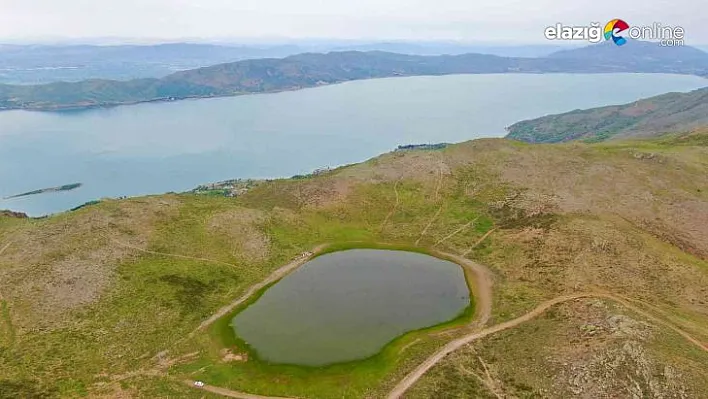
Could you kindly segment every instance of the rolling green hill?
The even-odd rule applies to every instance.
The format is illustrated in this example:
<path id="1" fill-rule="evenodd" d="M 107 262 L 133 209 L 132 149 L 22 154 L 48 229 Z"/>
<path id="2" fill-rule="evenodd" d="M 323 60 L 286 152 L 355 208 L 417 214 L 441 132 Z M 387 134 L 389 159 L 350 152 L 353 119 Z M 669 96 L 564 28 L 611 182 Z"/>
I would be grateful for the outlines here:
<path id="1" fill-rule="evenodd" d="M 471 397 L 699 397 L 708 390 L 708 347 L 708 149 L 705 131 L 646 140 L 531 145 L 504 139 L 483 139 L 431 149 L 398 150 L 359 164 L 295 179 L 249 182 L 235 198 L 216 190 L 105 201 L 38 220 L 0 212 L 0 398 L 219 397 L 184 383 L 200 379 L 213 387 L 276 397 L 324 399 L 384 398 L 412 370 L 453 340 L 486 330 L 487 335 L 454 350 L 423 375 L 404 396 L 414 398 Z M 476 323 L 412 332 L 389 344 L 379 355 L 357 362 L 314 368 L 264 363 L 233 338 L 229 315 L 218 310 L 267 281 L 269 275 L 305 253 L 330 243 L 336 248 L 385 243 L 416 251 L 439 251 L 486 266 L 491 281 L 489 318 Z M 197 329 L 206 321 L 225 314 L 212 327 Z"/>
<path id="2" fill-rule="evenodd" d="M 32 86 L 0 85 L 0 109 L 54 110 L 116 105 L 140 102 L 173 100 L 186 98 L 224 96 L 291 90 L 363 79 L 403 76 L 489 73 L 551 73 L 555 72 L 584 73 L 617 72 L 675 73 L 708 76 L 708 54 L 695 49 L 667 50 L 648 43 L 634 42 L 625 48 L 637 47 L 608 59 L 602 54 L 621 50 L 609 48 L 607 44 L 558 53 L 542 58 L 501 57 L 492 55 L 471 54 L 431 56 L 408 55 L 376 51 L 368 52 L 351 51 L 301 54 L 279 59 L 270 58 L 247 60 L 174 73 L 160 79 L 140 79 L 127 81 L 91 80 L 72 83 L 63 82 Z M 597 57 L 587 56 L 596 53 Z"/>
<path id="3" fill-rule="evenodd" d="M 548 143 L 578 140 L 598 141 L 614 137 L 619 138 L 637 136 L 652 136 L 662 133 L 674 131 L 685 131 L 708 124 L 708 87 L 687 93 L 669 93 L 623 105 L 609 106 L 583 110 L 577 110 L 561 114 L 546 116 L 516 123 L 508 127 L 508 138 L 534 143 Z"/>

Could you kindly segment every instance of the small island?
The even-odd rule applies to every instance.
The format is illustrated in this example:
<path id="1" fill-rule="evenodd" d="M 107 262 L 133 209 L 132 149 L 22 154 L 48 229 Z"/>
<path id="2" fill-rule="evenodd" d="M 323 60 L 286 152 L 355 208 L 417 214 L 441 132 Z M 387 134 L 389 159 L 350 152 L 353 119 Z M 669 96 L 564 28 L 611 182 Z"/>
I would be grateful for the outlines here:
<path id="1" fill-rule="evenodd" d="M 72 184 L 68 184 L 56 187 L 46 188 L 32 191 L 10 196 L 5 197 L 2 199 L 10 199 L 23 197 L 28 196 L 54 192 L 66 191 L 70 191 L 78 188 L 82 186 L 82 183 L 74 183 Z"/>

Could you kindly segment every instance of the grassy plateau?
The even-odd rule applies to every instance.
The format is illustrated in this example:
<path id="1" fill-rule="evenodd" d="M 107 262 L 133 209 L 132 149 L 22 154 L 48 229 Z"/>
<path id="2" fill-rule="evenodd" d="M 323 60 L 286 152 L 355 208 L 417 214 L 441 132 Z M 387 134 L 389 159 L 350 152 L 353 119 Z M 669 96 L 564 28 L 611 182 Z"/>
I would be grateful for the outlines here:
<path id="1" fill-rule="evenodd" d="M 357 247 L 401 249 L 429 254 L 450 253 L 488 266 L 493 280 L 493 308 L 487 326 L 513 320 L 547 300 L 579 292 L 610 293 L 623 301 L 587 298 L 557 304 L 533 320 L 466 345 L 432 367 L 405 395 L 414 398 L 516 397 L 698 397 L 708 390 L 708 353 L 687 341 L 677 330 L 708 344 L 708 151 L 704 131 L 647 140 L 533 145 L 502 139 L 475 140 L 436 150 L 399 151 L 315 176 L 261 182 L 235 198 L 187 193 L 104 201 L 40 220 L 0 215 L 0 397 L 195 397 L 214 395 L 184 383 L 199 379 L 215 387 L 263 395 L 305 398 L 381 398 L 420 363 L 451 340 L 472 332 L 473 307 L 450 323 L 404 334 L 369 359 L 317 368 L 261 363 L 230 331 L 231 316 L 257 299 L 267 286 L 207 328 L 198 329 L 201 323 L 301 254 L 327 243 L 323 253 Z"/>

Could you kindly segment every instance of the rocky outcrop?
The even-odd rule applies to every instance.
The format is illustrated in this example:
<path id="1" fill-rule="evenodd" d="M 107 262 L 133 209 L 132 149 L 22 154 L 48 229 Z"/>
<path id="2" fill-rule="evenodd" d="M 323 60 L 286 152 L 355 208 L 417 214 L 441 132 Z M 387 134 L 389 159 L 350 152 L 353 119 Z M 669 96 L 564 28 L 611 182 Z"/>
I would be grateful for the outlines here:
<path id="1" fill-rule="evenodd" d="M 28 215 L 24 213 L 20 212 L 16 212 L 8 210 L 0 210 L 0 217 L 22 218 L 28 218 Z"/>

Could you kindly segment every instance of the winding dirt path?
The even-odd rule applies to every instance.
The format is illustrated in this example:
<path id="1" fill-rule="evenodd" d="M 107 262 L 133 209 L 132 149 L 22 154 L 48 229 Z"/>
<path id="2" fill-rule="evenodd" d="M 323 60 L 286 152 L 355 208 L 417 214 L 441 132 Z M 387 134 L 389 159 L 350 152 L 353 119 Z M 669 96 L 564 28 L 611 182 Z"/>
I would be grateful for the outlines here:
<path id="1" fill-rule="evenodd" d="M 2 255 L 4 251 L 8 248 L 9 248 L 12 243 L 11 241 L 6 244 L 6 245 L 1 248 L 0 249 L 0 255 Z"/>
<path id="2" fill-rule="evenodd" d="M 701 349 L 708 352 L 708 345 L 702 343 L 685 332 L 669 323 L 650 314 L 625 300 L 621 297 L 607 293 L 588 292 L 561 296 L 544 302 L 531 311 L 517 318 L 461 337 L 450 342 L 428 358 L 396 385 L 386 399 L 398 399 L 411 387 L 431 368 L 449 354 L 474 341 L 495 333 L 518 326 L 537 317 L 555 305 L 572 300 L 591 297 L 608 299 L 619 303 L 633 311 L 673 330 Z"/>
<path id="3" fill-rule="evenodd" d="M 449 354 L 474 341 L 495 333 L 512 328 L 538 317 L 550 308 L 563 302 L 592 297 L 612 300 L 645 317 L 672 330 L 708 353 L 708 344 L 701 342 L 679 328 L 668 322 L 651 314 L 635 305 L 637 303 L 648 306 L 652 305 L 636 300 L 605 292 L 589 292 L 565 295 L 544 302 L 529 312 L 517 318 L 481 330 L 489 321 L 492 311 L 492 289 L 493 281 L 491 271 L 485 266 L 459 255 L 432 250 L 433 255 L 449 259 L 461 265 L 472 273 L 471 288 L 475 299 L 476 309 L 472 323 L 468 326 L 477 330 L 447 343 L 402 379 L 387 395 L 387 399 L 398 399 L 409 389 L 429 370 Z M 276 270 L 264 280 L 250 287 L 242 296 L 220 309 L 189 334 L 189 338 L 209 326 L 247 300 L 259 290 L 282 278 L 308 261 L 315 255 L 327 248 L 330 244 L 323 244 L 314 248 L 309 255 L 298 258 Z M 186 380 L 183 382 L 195 388 L 227 397 L 243 399 L 295 399 L 291 398 L 266 396 L 246 393 L 208 385 L 196 387 L 193 381 Z M 183 257 L 179 255 L 157 253 L 129 246 L 144 252 L 160 255 Z M 484 241 L 491 231 L 477 242 Z M 202 261 L 215 262 L 212 260 L 195 258 Z"/>
<path id="4" fill-rule="evenodd" d="M 434 200 L 436 203 L 439 202 L 440 198 L 439 192 L 442 186 L 443 176 L 443 168 L 444 162 L 441 157 L 439 168 L 438 166 L 439 174 L 436 184 L 434 196 Z M 416 240 L 415 245 L 418 246 L 420 242 L 424 237 L 427 233 L 428 230 L 437 219 L 445 206 L 441 205 L 429 222 L 422 231 L 418 239 Z"/>
<path id="5" fill-rule="evenodd" d="M 443 209 L 443 206 L 441 206 L 434 215 L 429 222 L 422 231 L 418 239 L 416 240 L 415 245 L 418 246 L 420 242 L 424 237 L 427 233 L 427 232 L 432 225 L 439 216 Z"/>
<path id="6" fill-rule="evenodd" d="M 314 256 L 326 248 L 330 244 L 322 244 L 310 251 L 308 256 L 301 256 L 274 271 L 265 279 L 249 287 L 243 295 L 227 305 L 221 308 L 207 319 L 200 324 L 197 328 L 188 335 L 190 338 L 200 331 L 212 324 L 217 320 L 230 312 L 238 306 L 247 300 L 258 291 L 264 287 L 282 278 L 308 261 Z M 121 246 L 148 254 L 154 255 L 193 260 L 224 265 L 234 268 L 238 268 L 237 265 L 217 260 L 176 254 L 159 252 L 147 250 L 115 239 L 109 239 L 113 242 Z M 4 250 L 3 248 L 0 253 Z"/>
<path id="7" fill-rule="evenodd" d="M 516 327 L 541 315 L 552 307 L 565 302 L 585 298 L 603 298 L 617 302 L 631 310 L 653 321 L 670 328 L 701 349 L 708 352 L 708 346 L 671 324 L 650 314 L 634 305 L 624 298 L 609 293 L 588 292 L 561 296 L 544 302 L 529 312 L 515 319 L 486 328 L 466 335 L 451 341 L 428 358 L 411 372 L 392 389 L 386 399 L 398 399 L 409 389 L 430 369 L 451 353 L 472 342 L 498 332 Z M 491 315 L 491 277 L 487 268 L 481 265 L 458 256 L 439 252 L 439 254 L 460 262 L 464 266 L 475 272 L 476 280 L 475 286 L 478 306 L 473 324 L 481 327 L 488 321 Z M 241 399 L 295 399 L 250 394 L 212 386 L 206 385 L 200 389 L 224 396 Z M 188 384 L 194 387 L 194 381 L 184 380 Z"/>
<path id="8" fill-rule="evenodd" d="M 443 169 L 443 165 L 445 165 L 444 160 L 444 158 L 441 154 L 441 158 L 440 163 L 438 166 L 439 175 L 436 183 L 436 187 L 434 196 L 436 203 L 440 198 L 439 194 L 441 187 L 442 189 L 442 184 L 444 176 Z"/>
<path id="9" fill-rule="evenodd" d="M 400 179 L 395 182 L 394 187 L 395 199 L 395 203 L 393 207 L 389 213 L 387 215 L 382 223 L 380 227 L 380 231 L 383 231 L 390 218 L 394 215 L 398 208 L 400 204 L 400 196 L 397 188 L 400 181 Z"/>
<path id="10" fill-rule="evenodd" d="M 639 307 L 634 303 L 651 308 L 656 308 L 655 306 L 646 302 L 636 299 L 632 299 L 619 295 L 607 293 L 601 293 L 596 296 L 609 299 L 619 303 L 646 318 L 651 320 L 656 323 L 668 328 L 680 335 L 689 342 L 693 344 L 704 351 L 708 352 L 708 342 L 702 342 L 695 338 L 685 331 L 670 322 L 656 316 Z M 658 313 L 663 313 L 660 309 Z"/>
<path id="11" fill-rule="evenodd" d="M 160 256 L 171 257 L 175 258 L 193 260 L 223 265 L 228 266 L 232 268 L 240 270 L 240 269 L 237 265 L 217 260 L 176 254 L 166 253 L 147 250 L 130 244 L 125 243 L 121 241 L 111 238 L 110 240 L 116 244 L 120 246 L 138 251 L 143 253 Z"/>
<path id="12" fill-rule="evenodd" d="M 433 245 L 434 247 L 439 245 L 451 238 L 472 225 L 480 218 L 476 216 L 476 218 L 464 225 L 460 227 L 437 242 Z"/>
<path id="13" fill-rule="evenodd" d="M 293 399 L 295 398 L 279 397 L 265 396 L 245 393 L 209 385 L 205 385 L 201 387 L 197 387 L 194 385 L 194 381 L 185 380 L 184 383 L 196 388 L 202 390 L 227 397 L 241 399 Z"/>
<path id="14" fill-rule="evenodd" d="M 497 227 L 491 229 L 486 233 L 471 247 L 465 251 L 462 255 L 464 257 L 468 255 L 471 252 L 478 246 L 495 231 L 499 228 Z"/>
<path id="15" fill-rule="evenodd" d="M 471 289 L 475 303 L 475 315 L 469 327 L 481 327 L 487 324 L 491 316 L 493 300 L 492 291 L 493 284 L 492 273 L 486 266 L 465 258 L 463 256 L 437 251 L 431 251 L 432 255 L 450 259 L 468 270 L 472 273 Z"/>
<path id="16" fill-rule="evenodd" d="M 323 244 L 316 247 L 311 251 L 309 256 L 303 256 L 298 258 L 279 268 L 272 273 L 264 280 L 251 286 L 243 295 L 227 305 L 223 307 L 203 322 L 193 331 L 188 336 L 192 337 L 198 332 L 206 328 L 220 318 L 224 316 L 246 301 L 259 290 L 277 281 L 304 264 L 326 248 L 330 244 Z"/>
<path id="17" fill-rule="evenodd" d="M 430 252 L 436 256 L 452 260 L 468 270 L 472 273 L 471 288 L 475 301 L 475 315 L 469 327 L 479 328 L 485 325 L 491 316 L 492 304 L 492 276 L 490 271 L 483 265 L 457 255 L 434 250 Z M 312 256 L 298 259 L 278 269 L 265 280 L 253 286 L 239 298 L 228 305 L 223 307 L 203 323 L 189 335 L 191 337 L 231 311 L 244 302 L 257 291 L 271 283 L 276 281 L 296 269 L 309 260 L 316 254 L 327 248 L 329 244 L 322 244 L 312 250 Z M 228 397 L 243 399 L 295 399 L 288 398 L 265 396 L 246 393 L 208 385 L 201 387 L 196 387 L 193 381 L 185 380 L 184 382 L 192 387 Z"/>

